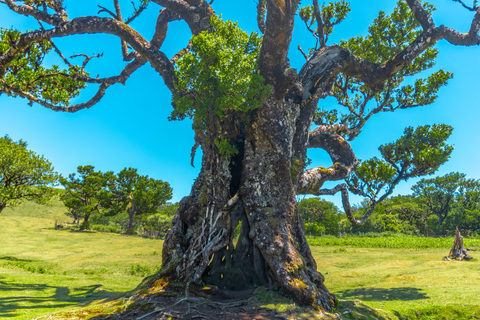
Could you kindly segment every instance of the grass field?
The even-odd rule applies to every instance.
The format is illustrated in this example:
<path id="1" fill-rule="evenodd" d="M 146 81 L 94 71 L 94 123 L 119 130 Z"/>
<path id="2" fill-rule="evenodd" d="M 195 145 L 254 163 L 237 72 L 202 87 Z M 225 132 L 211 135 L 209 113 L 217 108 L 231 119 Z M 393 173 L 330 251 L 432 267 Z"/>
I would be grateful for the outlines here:
<path id="1" fill-rule="evenodd" d="M 6 209 L 0 216 L 0 231 L 2 238 L 0 245 L 0 319 L 32 319 L 61 310 L 74 310 L 93 305 L 108 298 L 117 297 L 135 288 L 145 275 L 157 269 L 161 262 L 162 241 L 111 234 L 54 230 L 54 220 L 69 220 L 63 215 L 64 209 L 58 201 L 49 207 L 28 203 L 13 209 Z M 409 237 L 370 238 L 347 237 L 343 238 L 318 238 L 309 240 L 320 271 L 325 275 L 327 287 L 341 300 L 360 301 L 372 308 L 360 316 L 344 302 L 339 310 L 343 318 L 368 319 L 382 318 L 401 319 L 480 319 L 480 252 L 473 252 L 474 260 L 468 262 L 442 261 L 442 257 L 447 255 L 453 239 L 440 239 Z M 465 239 L 466 246 L 479 246 L 476 239 Z M 274 307 L 269 301 L 264 301 L 265 306 Z"/>
<path id="2" fill-rule="evenodd" d="M 95 300 L 111 297 L 135 288 L 146 275 L 158 269 L 161 262 L 162 241 L 112 234 L 80 232 L 73 232 L 66 230 L 54 230 L 55 219 L 70 221 L 63 213 L 65 209 L 58 202 L 51 206 L 42 206 L 29 203 L 12 209 L 5 209 L 0 216 L 0 233 L 2 237 L 0 244 L 0 319 L 30 319 L 68 307 L 86 305 Z"/>

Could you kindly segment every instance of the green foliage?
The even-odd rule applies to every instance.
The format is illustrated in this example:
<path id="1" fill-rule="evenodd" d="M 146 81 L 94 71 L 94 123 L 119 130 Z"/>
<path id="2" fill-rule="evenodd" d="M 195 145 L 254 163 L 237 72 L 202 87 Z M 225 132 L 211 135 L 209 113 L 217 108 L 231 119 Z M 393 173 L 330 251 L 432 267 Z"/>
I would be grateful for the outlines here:
<path id="1" fill-rule="evenodd" d="M 437 229 L 438 234 L 443 233 L 442 226 L 445 220 L 453 210 L 456 215 L 450 218 L 447 228 L 454 231 L 457 225 L 475 232 L 480 225 L 478 224 L 479 218 L 478 203 L 480 199 L 480 181 L 472 179 L 466 179 L 466 174 L 454 172 L 442 176 L 430 179 L 422 179 L 411 188 L 417 197 L 417 201 L 423 206 L 424 210 L 428 212 L 432 215 L 436 215 Z"/>
<path id="2" fill-rule="evenodd" d="M 380 11 L 378 16 L 369 27 L 369 35 L 352 38 L 347 41 L 342 41 L 341 45 L 352 51 L 353 54 L 373 62 L 381 64 L 387 61 L 403 50 L 419 36 L 423 32 L 413 13 L 405 1 L 398 1 L 396 7 L 391 15 L 387 15 L 384 11 Z M 437 56 L 437 49 L 429 49 L 417 58 L 411 66 L 402 71 L 401 75 L 412 75 L 429 68 L 434 65 L 433 59 Z M 423 7 L 430 13 L 436 8 L 424 1 Z"/>
<path id="3" fill-rule="evenodd" d="M 406 176 L 411 177 L 433 174 L 439 167 L 449 159 L 454 147 L 445 142 L 451 134 L 453 129 L 452 127 L 444 124 L 429 126 L 419 126 L 414 131 L 412 127 L 406 128 L 403 135 L 400 139 L 393 143 L 382 145 L 379 149 L 385 160 Z"/>
<path id="4" fill-rule="evenodd" d="M 443 86 L 454 76 L 450 73 L 440 69 L 426 78 L 412 78 L 422 72 L 434 67 L 438 51 L 434 48 L 428 48 L 406 67 L 397 71 L 386 82 L 368 86 L 356 78 L 340 74 L 334 86 L 334 95 L 340 104 L 348 109 L 346 113 L 334 111 L 318 110 L 315 117 L 316 124 L 331 124 L 338 123 L 347 124 L 349 128 L 357 128 L 348 135 L 348 139 L 353 139 L 359 134 L 365 122 L 373 115 L 377 113 L 427 105 L 433 103 L 437 97 L 438 90 Z M 369 35 L 355 37 L 339 44 L 357 56 L 378 64 L 383 64 L 393 58 L 413 42 L 423 31 L 406 2 L 399 1 L 392 15 L 387 15 L 382 10 L 369 28 Z M 434 6 L 424 3 L 424 7 L 430 12 L 434 10 Z M 411 84 L 402 85 L 407 78 Z M 373 106 L 369 107 L 371 102 Z"/>
<path id="5" fill-rule="evenodd" d="M 141 222 L 143 226 L 147 231 L 152 232 L 157 232 L 159 237 L 163 239 L 170 230 L 173 218 L 175 212 L 179 207 L 178 202 L 177 204 L 167 205 L 162 205 L 159 209 L 158 213 L 152 215 L 144 216 Z"/>
<path id="6" fill-rule="evenodd" d="M 393 209 L 392 207 L 394 203 L 398 201 L 393 198 L 384 201 L 376 206 L 373 212 L 366 222 L 362 225 L 353 225 L 346 219 L 344 219 L 339 223 L 341 232 L 344 232 L 348 234 L 369 233 L 382 233 L 386 232 L 391 233 L 414 234 L 420 234 L 420 232 L 415 225 L 410 222 L 403 213 Z M 363 216 L 370 208 L 370 204 L 369 201 L 365 200 L 359 206 L 355 208 L 354 216 L 358 218 Z"/>
<path id="7" fill-rule="evenodd" d="M 382 191 L 385 187 L 389 187 L 394 184 L 397 173 L 394 167 L 385 161 L 374 157 L 374 158 L 361 162 L 357 167 L 352 175 L 348 180 L 350 185 L 355 186 L 350 189 L 353 192 L 357 194 L 366 195 L 371 199 L 376 199 L 380 191 Z"/>
<path id="8" fill-rule="evenodd" d="M 51 51 L 52 46 L 48 40 L 42 40 L 31 44 L 19 52 L 17 56 L 9 63 L 4 75 L 0 80 L 0 89 L 9 95 L 15 97 L 21 94 L 20 92 L 32 95 L 26 98 L 32 101 L 38 99 L 53 103 L 68 106 L 71 99 L 79 95 L 81 89 L 86 87 L 84 82 L 74 80 L 73 77 L 77 76 L 80 68 L 70 68 L 67 70 L 63 70 L 58 66 L 54 65 L 48 68 L 42 65 L 45 55 Z M 16 42 L 20 39 L 21 34 L 18 30 L 0 28 L 0 55 L 6 53 L 11 47 Z M 85 72 L 83 75 L 88 76 Z"/>
<path id="9" fill-rule="evenodd" d="M 137 173 L 137 169 L 131 168 L 124 168 L 116 177 L 112 176 L 106 190 L 108 191 L 103 196 L 100 202 L 100 206 L 107 209 L 107 215 L 115 215 L 126 210 L 130 217 L 127 231 L 132 232 L 133 222 L 134 217 L 150 213 L 155 213 L 159 207 L 172 197 L 172 189 L 168 183 L 161 180 L 157 180 L 146 176 L 142 176 Z"/>
<path id="10" fill-rule="evenodd" d="M 298 204 L 298 210 L 305 225 L 305 233 L 309 235 L 314 235 L 318 236 L 325 234 L 337 235 L 339 231 L 339 221 L 343 218 L 343 214 L 332 202 L 317 198 L 302 199 Z"/>
<path id="11" fill-rule="evenodd" d="M 382 145 L 379 149 L 384 160 L 380 160 L 376 158 L 362 162 L 350 176 L 346 181 L 350 191 L 354 193 L 368 198 L 372 201 L 377 201 L 377 199 L 383 199 L 391 193 L 393 189 L 401 180 L 405 180 L 414 177 L 432 174 L 444 163 L 449 159 L 450 155 L 453 150 L 453 146 L 445 144 L 452 131 L 452 127 L 443 124 L 430 126 L 419 126 L 415 130 L 411 127 L 406 128 L 402 137 L 395 142 Z M 379 197 L 381 191 L 385 193 Z"/>
<path id="12" fill-rule="evenodd" d="M 58 175 L 54 170 L 53 166 L 45 157 L 37 155 L 35 152 L 27 149 L 27 143 L 22 140 L 15 142 L 7 136 L 0 138 L 0 213 L 6 206 L 16 206 L 24 200 L 29 200 L 41 203 L 47 203 L 56 192 L 52 187 L 56 185 L 58 180 Z"/>
<path id="13" fill-rule="evenodd" d="M 172 114 L 171 119 L 182 119 L 186 117 L 194 118 L 194 129 L 203 132 L 208 129 L 216 134 L 216 142 L 221 154 L 229 157 L 236 152 L 227 146 L 227 137 L 223 133 L 222 123 L 228 115 L 234 113 L 242 117 L 249 111 L 257 108 L 263 103 L 261 99 L 270 93 L 270 88 L 264 85 L 264 80 L 257 72 L 257 60 L 260 50 L 261 38 L 255 31 L 249 35 L 241 30 L 236 23 L 225 21 L 218 17 L 212 17 L 211 24 L 212 28 L 211 32 L 202 32 L 192 38 L 191 50 L 176 62 L 176 74 L 179 81 L 174 85 L 179 92 L 172 98 L 176 107 Z"/>

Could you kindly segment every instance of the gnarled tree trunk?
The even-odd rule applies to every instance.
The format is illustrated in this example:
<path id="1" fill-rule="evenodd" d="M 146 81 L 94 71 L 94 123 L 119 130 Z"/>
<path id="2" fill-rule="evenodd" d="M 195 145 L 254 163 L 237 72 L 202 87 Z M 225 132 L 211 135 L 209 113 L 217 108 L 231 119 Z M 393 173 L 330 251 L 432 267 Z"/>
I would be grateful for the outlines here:
<path id="1" fill-rule="evenodd" d="M 265 285 L 278 288 L 302 304 L 329 310 L 335 305 L 335 296 L 326 289 L 323 276 L 316 270 L 316 265 L 305 237 L 295 198 L 297 186 L 306 154 L 306 143 L 301 144 L 301 149 L 293 145 L 299 135 L 308 136 L 308 128 L 302 118 L 301 107 L 291 99 L 279 101 L 273 98 L 264 100 L 264 105 L 252 115 L 252 124 L 234 139 L 239 154 L 230 159 L 221 156 L 214 144 L 203 142 L 202 170 L 195 182 L 190 195 L 182 200 L 172 223 L 172 230 L 166 237 L 163 250 L 163 267 L 159 275 L 169 277 L 175 281 L 211 284 L 226 290 L 243 290 Z M 240 234 L 235 244 L 235 230 L 239 224 Z M 305 107 L 312 114 L 314 109 Z"/>

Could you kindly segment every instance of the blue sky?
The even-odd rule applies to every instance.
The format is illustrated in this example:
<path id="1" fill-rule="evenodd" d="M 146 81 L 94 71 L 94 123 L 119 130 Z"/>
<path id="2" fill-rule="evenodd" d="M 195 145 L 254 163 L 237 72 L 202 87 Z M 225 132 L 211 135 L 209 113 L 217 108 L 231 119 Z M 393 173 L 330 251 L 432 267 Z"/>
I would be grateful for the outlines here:
<path id="1" fill-rule="evenodd" d="M 161 78 L 150 66 L 146 65 L 132 76 L 123 87 L 120 83 L 110 88 L 102 101 L 90 109 L 71 114 L 54 112 L 37 105 L 30 107 L 25 100 L 0 96 L 0 136 L 7 134 L 15 140 L 22 139 L 28 142 L 29 148 L 49 159 L 59 173 L 66 175 L 76 171 L 76 166 L 90 164 L 103 171 L 113 170 L 117 172 L 126 167 L 136 167 L 140 173 L 169 182 L 174 190 L 173 201 L 178 201 L 190 192 L 190 188 L 199 170 L 201 157 L 198 152 L 195 162 L 196 168 L 190 167 L 190 154 L 194 136 L 190 120 L 170 122 L 166 119 L 171 112 L 170 95 Z M 438 170 L 438 176 L 454 171 L 466 173 L 468 178 L 480 178 L 478 159 L 480 153 L 479 130 L 480 110 L 477 96 L 480 70 L 478 62 L 480 47 L 457 47 L 442 41 L 436 44 L 440 52 L 436 69 L 443 68 L 455 74 L 447 87 L 442 88 L 437 102 L 430 106 L 415 109 L 377 115 L 367 123 L 363 132 L 352 144 L 358 158 L 367 159 L 379 155 L 377 148 L 382 144 L 393 141 L 400 137 L 405 127 L 439 123 L 447 123 L 455 128 L 449 142 L 456 146 L 451 159 Z M 99 35 L 84 35 L 59 39 L 55 41 L 67 56 L 77 53 L 95 54 L 103 52 L 104 56 L 89 63 L 87 70 L 93 75 L 108 76 L 117 74 L 125 64 L 121 58 L 119 40 L 111 36 Z M 329 44 L 358 35 L 366 34 L 368 27 L 380 10 L 391 12 L 397 1 L 365 1 L 355 0 L 350 2 L 352 10 L 346 21 L 336 28 Z M 237 21 L 245 31 L 256 31 L 255 2 L 251 0 L 239 2 L 215 0 L 212 7 L 226 19 Z M 444 24 L 461 32 L 467 32 L 473 15 L 451 0 L 431 1 L 438 9 L 433 17 L 437 25 Z M 292 67 L 300 69 L 305 60 L 296 48 L 300 44 L 304 50 L 314 45 L 314 38 L 306 32 L 303 23 L 298 18 L 290 53 Z M 186 25 L 180 21 L 170 24 L 168 37 L 162 49 L 170 57 L 184 46 L 189 37 Z M 66 1 L 66 7 L 71 17 L 97 14 L 97 3 L 112 9 L 112 1 Z M 4 5 L 0 5 L 0 27 L 14 27 L 21 30 L 36 28 L 36 22 L 10 13 Z M 151 3 L 149 9 L 133 26 L 149 40 L 152 34 L 156 16 L 160 7 Z M 330 160 L 322 150 L 314 150 L 308 153 L 315 166 L 330 166 Z M 396 190 L 398 194 L 410 194 L 410 186 L 419 179 L 402 183 Z M 84 101 L 90 97 L 94 88 L 89 88 L 78 99 Z M 329 99 L 320 102 L 321 106 L 332 107 L 336 101 Z M 46 59 L 46 63 L 59 64 L 59 59 L 53 56 Z M 340 196 L 325 198 L 340 205 Z M 120 2 L 126 10 L 131 8 L 130 1 Z M 352 202 L 360 202 L 360 198 L 353 198 Z M 310 3 L 302 0 L 303 5 Z"/>

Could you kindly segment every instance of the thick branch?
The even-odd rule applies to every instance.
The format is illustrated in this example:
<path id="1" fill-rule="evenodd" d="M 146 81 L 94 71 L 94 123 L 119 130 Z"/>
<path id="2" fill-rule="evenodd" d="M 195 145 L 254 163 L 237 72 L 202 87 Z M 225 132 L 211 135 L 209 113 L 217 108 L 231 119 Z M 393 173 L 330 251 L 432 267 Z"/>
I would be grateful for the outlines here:
<path id="1" fill-rule="evenodd" d="M 416 18 L 420 23 L 425 31 L 434 30 L 434 33 L 436 40 L 441 39 L 445 39 L 452 44 L 457 45 L 463 45 L 467 46 L 480 44 L 479 29 L 480 31 L 480 8 L 467 8 L 476 12 L 473 19 L 468 33 L 461 33 L 447 27 L 443 26 L 436 28 L 431 15 L 421 6 L 421 0 L 406 0 L 411 9 L 414 13 Z"/>
<path id="2" fill-rule="evenodd" d="M 5 0 L 4 3 L 13 11 L 22 15 L 31 16 L 39 20 L 49 24 L 57 26 L 64 22 L 62 18 L 55 15 L 51 15 L 46 12 L 38 10 L 30 6 L 24 5 L 19 6 L 15 4 L 13 0 Z"/>
<path id="3" fill-rule="evenodd" d="M 198 1 L 191 1 L 169 0 L 151 0 L 154 2 L 170 10 L 175 13 L 188 24 L 192 34 L 196 35 L 203 31 L 209 30 L 211 29 L 210 22 L 211 17 L 215 15 L 215 13 L 211 7 L 207 2 L 202 0 Z"/>
<path id="4" fill-rule="evenodd" d="M 380 202 L 371 202 L 370 206 L 367 212 L 360 219 L 356 219 L 353 215 L 351 208 L 347 186 L 344 184 L 341 184 L 332 189 L 322 189 L 317 192 L 316 196 L 325 195 L 333 195 L 340 191 L 341 191 L 342 201 L 343 208 L 348 220 L 355 225 L 361 225 L 365 223 L 369 217 L 373 212 L 376 206 Z"/>
<path id="5" fill-rule="evenodd" d="M 292 35 L 294 24 L 294 19 L 298 4 L 298 1 L 292 0 L 266 0 L 267 15 L 264 35 L 259 60 L 259 69 L 260 73 L 265 79 L 267 84 L 274 86 L 276 98 L 280 99 L 285 93 L 295 82 L 297 78 L 296 72 L 289 68 L 289 63 L 287 57 Z"/>
<path id="6" fill-rule="evenodd" d="M 317 38 L 320 42 L 320 47 L 322 48 L 326 46 L 326 44 L 324 32 L 324 26 L 322 17 L 320 11 L 319 5 L 317 0 L 313 0 L 314 12 L 318 27 L 318 36 Z"/>
<path id="7" fill-rule="evenodd" d="M 162 77 L 168 88 L 173 92 L 175 92 L 174 84 L 175 80 L 175 75 L 173 67 L 169 60 L 164 53 L 151 46 L 143 37 L 130 27 L 114 19 L 109 18 L 87 17 L 80 17 L 64 23 L 63 25 L 50 30 L 42 31 L 37 31 L 21 35 L 20 40 L 11 46 L 11 48 L 4 54 L 0 56 L 0 75 L 3 75 L 6 71 L 10 62 L 26 47 L 31 43 L 37 41 L 70 35 L 92 33 L 103 33 L 115 35 L 129 43 L 143 58 L 147 59 L 154 68 Z"/>
<path id="8" fill-rule="evenodd" d="M 326 181 L 333 181 L 342 180 L 348 177 L 355 168 L 358 163 L 358 161 L 349 143 L 342 136 L 322 133 L 320 129 L 316 129 L 310 134 L 309 141 L 309 147 L 314 148 L 320 148 L 326 150 L 329 154 L 334 164 L 328 168 L 319 167 L 317 168 L 306 170 L 300 178 L 298 183 L 297 194 L 317 194 L 320 189 Z"/>

